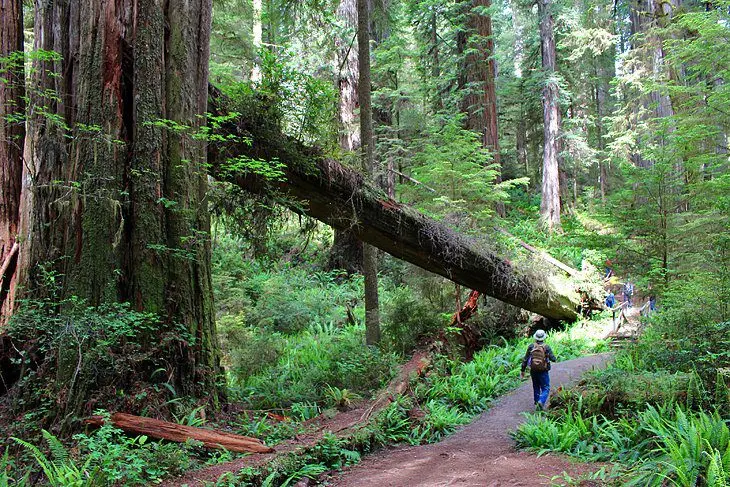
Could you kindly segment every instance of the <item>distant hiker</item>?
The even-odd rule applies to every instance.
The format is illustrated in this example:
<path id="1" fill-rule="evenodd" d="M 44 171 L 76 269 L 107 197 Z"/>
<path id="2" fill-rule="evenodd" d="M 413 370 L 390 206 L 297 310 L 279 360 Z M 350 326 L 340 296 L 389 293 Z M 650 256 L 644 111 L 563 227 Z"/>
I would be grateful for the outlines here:
<path id="1" fill-rule="evenodd" d="M 607 308 L 611 309 L 615 306 L 616 302 L 615 300 L 615 296 L 612 291 L 609 291 L 605 301 L 605 304 Z"/>
<path id="2" fill-rule="evenodd" d="M 649 312 L 651 313 L 655 311 L 656 311 L 656 294 L 653 290 L 653 288 L 651 284 L 649 284 L 647 290 L 649 294 L 648 300 L 649 304 Z"/>
<path id="3" fill-rule="evenodd" d="M 604 280 L 606 280 L 613 276 L 613 268 L 612 261 L 608 258 L 605 262 L 605 271 Z"/>
<path id="4" fill-rule="evenodd" d="M 624 300 L 629 308 L 632 307 L 632 297 L 634 293 L 634 286 L 630 279 L 623 285 Z"/>
<path id="5" fill-rule="evenodd" d="M 605 301 L 605 304 L 608 309 L 612 311 L 613 328 L 615 332 L 616 326 L 616 310 L 614 307 L 616 304 L 616 299 L 614 294 L 610 289 Z"/>
<path id="6" fill-rule="evenodd" d="M 529 365 L 533 388 L 534 403 L 537 410 L 544 410 L 550 393 L 550 384 L 549 371 L 551 367 L 550 363 L 557 361 L 550 347 L 544 343 L 546 336 L 545 330 L 537 330 L 534 335 L 535 343 L 530 344 L 522 361 L 520 378 L 524 380 L 525 370 Z"/>

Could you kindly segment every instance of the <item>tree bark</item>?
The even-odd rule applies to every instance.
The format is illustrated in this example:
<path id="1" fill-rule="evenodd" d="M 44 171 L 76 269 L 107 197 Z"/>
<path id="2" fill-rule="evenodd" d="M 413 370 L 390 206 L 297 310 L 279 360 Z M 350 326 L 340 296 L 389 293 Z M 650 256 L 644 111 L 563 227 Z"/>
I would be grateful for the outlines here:
<path id="1" fill-rule="evenodd" d="M 381 191 L 368 184 L 360 174 L 334 161 L 326 159 L 318 150 L 303 146 L 281 134 L 274 136 L 271 122 L 262 117 L 239 119 L 238 126 L 226 128 L 248 136 L 255 142 L 251 145 L 209 146 L 209 163 L 214 177 L 232 182 L 250 191 L 259 192 L 277 188 L 305 204 L 293 202 L 292 209 L 303 212 L 335 228 L 352 228 L 358 238 L 399 258 L 463 285 L 514 305 L 557 320 L 575 320 L 580 300 L 570 281 L 560 283 L 555 276 L 534 274 L 517 267 L 488 248 L 456 232 L 450 228 L 390 199 Z M 244 174 L 226 169 L 226 158 L 242 154 L 257 160 L 268 161 L 277 160 L 286 164 L 285 181 L 265 181 L 253 174 Z M 212 106 L 210 112 L 225 113 L 228 108 Z"/>
<path id="2" fill-rule="evenodd" d="M 558 154 L 559 150 L 560 117 L 558 101 L 558 86 L 555 79 L 556 51 L 553 19 L 551 10 L 552 0 L 538 0 L 538 15 L 540 19 L 540 33 L 542 57 L 542 66 L 546 78 L 543 90 L 543 108 L 544 130 L 543 165 L 542 195 L 541 206 L 541 219 L 544 226 L 548 231 L 554 231 L 560 227 L 560 192 Z"/>
<path id="3" fill-rule="evenodd" d="M 44 106 L 62 122 L 32 111 L 26 146 L 29 168 L 24 189 L 21 259 L 28 296 L 81 297 L 91 305 L 128 300 L 136 308 L 161 315 L 167 324 L 184 324 L 193 340 L 179 342 L 164 359 L 177 394 L 208 395 L 215 401 L 220 369 L 213 311 L 210 269 L 209 216 L 206 197 L 205 144 L 191 135 L 200 128 L 207 104 L 208 56 L 211 15 L 211 0 L 146 0 L 110 2 L 91 0 L 83 2 L 38 2 L 36 6 L 35 48 L 60 53 L 57 59 L 37 62 L 31 90 L 33 107 Z M 167 120 L 189 128 L 181 130 L 164 129 Z M 47 288 L 48 271 L 55 273 L 55 289 Z M 54 92 L 59 98 L 44 98 L 43 89 Z"/>
<path id="4" fill-rule="evenodd" d="M 494 56 L 494 44 L 491 17 L 480 11 L 491 6 L 491 0 L 467 0 L 466 4 L 469 9 L 467 20 L 468 39 L 465 62 L 466 92 L 463 102 L 463 110 L 467 115 L 467 127 L 479 134 L 483 145 L 493 156 L 492 162 L 498 166 L 497 182 L 501 182 L 501 160 L 498 136 L 498 118 L 495 81 L 496 70 Z M 505 213 L 504 204 L 500 202 L 496 206 L 497 215 L 504 217 Z"/>
<path id="5" fill-rule="evenodd" d="M 356 110 L 358 102 L 358 79 L 359 75 L 358 60 L 358 47 L 352 35 L 357 30 L 357 9 L 356 0 L 341 0 L 337 12 L 347 30 L 345 36 L 336 39 L 338 73 L 337 81 L 339 96 L 339 111 L 340 135 L 339 139 L 341 149 L 345 151 L 358 151 L 361 145 Z M 347 229 L 334 229 L 334 237 L 329 257 L 328 269 L 344 269 L 348 274 L 363 273 L 363 244 Z"/>
<path id="6" fill-rule="evenodd" d="M 5 59 L 1 66 L 6 70 L 0 78 L 0 265 L 4 270 L 0 274 L 0 329 L 12 312 L 15 292 L 17 259 L 17 243 L 16 238 L 19 232 L 21 192 L 23 167 L 23 150 L 25 134 L 25 105 L 23 96 L 25 91 L 23 28 L 23 9 L 22 0 L 0 0 L 0 58 Z"/>
<path id="7" fill-rule="evenodd" d="M 362 161 L 364 173 L 372 180 L 375 169 L 372 121 L 371 86 L 370 57 L 370 39 L 369 0 L 357 0 L 358 26 L 357 30 L 359 75 L 358 86 L 358 97 L 360 108 L 360 129 L 362 152 Z M 371 346 L 380 343 L 380 331 L 377 262 L 377 249 L 365 243 L 363 247 L 363 272 L 365 280 L 365 305 L 366 343 Z"/>
<path id="8" fill-rule="evenodd" d="M 160 439 L 183 443 L 189 440 L 201 441 L 205 447 L 243 453 L 273 453 L 274 449 L 266 446 L 259 439 L 224 432 L 172 423 L 151 418 L 136 416 L 124 413 L 113 413 L 110 418 L 111 423 L 117 428 L 135 435 L 144 435 Z M 85 421 L 86 425 L 103 426 L 105 421 L 102 416 L 92 416 Z"/>

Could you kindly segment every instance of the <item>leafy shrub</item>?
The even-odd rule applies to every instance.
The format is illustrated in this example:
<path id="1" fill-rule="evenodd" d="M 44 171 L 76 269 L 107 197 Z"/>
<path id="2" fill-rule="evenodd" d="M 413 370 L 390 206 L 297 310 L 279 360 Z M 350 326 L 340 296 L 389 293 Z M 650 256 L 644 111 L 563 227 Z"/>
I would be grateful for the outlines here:
<path id="1" fill-rule="evenodd" d="M 605 369 L 586 373 L 577 387 L 556 392 L 551 400 L 552 408 L 574 408 L 581 403 L 581 410 L 589 414 L 602 414 L 612 418 L 618 417 L 626 413 L 643 409 L 647 405 L 657 405 L 674 402 L 685 403 L 692 378 L 692 374 L 673 372 L 661 369 L 656 371 L 628 371 L 618 367 L 610 366 Z"/>
<path id="2" fill-rule="evenodd" d="M 382 301 L 385 309 L 383 324 L 383 333 L 388 347 L 401 353 L 405 354 L 415 349 L 420 338 L 434 336 L 436 331 L 443 327 L 444 319 L 408 287 L 400 286 Z"/>
<path id="3" fill-rule="evenodd" d="M 83 413 L 88 414 L 90 410 L 82 411 L 85 405 L 109 406 L 134 412 L 149 407 L 170 408 L 169 398 L 184 393 L 175 389 L 174 372 L 170 371 L 171 364 L 160 357 L 170 356 L 169 351 L 187 347 L 195 341 L 184 325 L 164 323 L 157 315 L 133 310 L 128 304 L 104 304 L 94 308 L 75 296 L 58 302 L 49 299 L 24 301 L 10 321 L 6 332 L 19 351 L 24 373 L 10 393 L 15 410 L 14 414 L 27 413 L 39 421 L 68 420 Z M 120 390 L 126 391 L 124 396 L 117 395 Z M 93 384 L 93 391 L 84 389 Z"/>
<path id="4" fill-rule="evenodd" d="M 218 330 L 221 337 L 222 347 L 230 364 L 230 372 L 235 376 L 237 380 L 244 381 L 248 378 L 259 373 L 277 362 L 284 350 L 286 340 L 281 334 L 274 332 L 267 333 L 259 328 L 246 326 L 241 316 L 225 315 L 218 319 Z"/>
<path id="5" fill-rule="evenodd" d="M 627 418 L 613 420 L 597 416 L 583 416 L 580 411 L 574 411 L 569 408 L 550 415 L 529 415 L 527 421 L 520 426 L 515 435 L 518 444 L 539 453 L 558 451 L 593 461 L 620 461 L 632 465 L 624 475 L 621 485 L 654 486 L 672 485 L 687 487 L 699 485 L 724 486 L 730 471 L 730 430 L 726 422 L 716 413 L 688 412 L 678 405 L 665 404 L 658 407 L 650 406 L 638 414 L 635 421 Z"/>
<path id="6" fill-rule="evenodd" d="M 258 374 L 244 379 L 235 378 L 239 393 L 255 408 L 278 408 L 287 407 L 294 403 L 325 403 L 327 387 L 346 389 L 352 394 L 365 395 L 378 388 L 390 378 L 397 363 L 397 357 L 391 353 L 384 352 L 376 348 L 364 346 L 364 331 L 361 326 L 348 326 L 329 333 L 312 333 L 308 331 L 295 336 L 287 337 L 286 352 L 282 355 L 277 363 Z"/>
<path id="7" fill-rule="evenodd" d="M 143 486 L 158 482 L 167 475 L 179 475 L 193 466 L 196 462 L 191 453 L 195 446 L 193 443 L 182 445 L 173 443 L 149 442 L 145 436 L 130 438 L 106 421 L 105 425 L 90 435 L 80 434 L 73 436 L 78 446 L 72 450 L 66 448 L 57 437 L 44 430 L 43 436 L 48 445 L 49 455 L 45 454 L 41 449 L 27 441 L 15 438 L 15 441 L 29 452 L 49 485 L 61 487 L 91 487 L 112 485 Z M 12 484 L 21 487 L 26 486 L 27 475 Z M 8 472 L 0 473 L 0 486 L 4 476 L 8 479 Z"/>

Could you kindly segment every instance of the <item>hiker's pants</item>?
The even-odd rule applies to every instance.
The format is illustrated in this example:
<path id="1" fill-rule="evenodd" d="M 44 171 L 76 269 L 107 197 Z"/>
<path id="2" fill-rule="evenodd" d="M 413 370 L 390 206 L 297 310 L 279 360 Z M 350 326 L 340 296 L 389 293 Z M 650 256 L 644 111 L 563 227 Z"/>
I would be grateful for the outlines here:
<path id="1" fill-rule="evenodd" d="M 550 391 L 550 380 L 548 371 L 530 371 L 533 386 L 534 402 L 539 403 L 543 406 L 546 404 Z"/>

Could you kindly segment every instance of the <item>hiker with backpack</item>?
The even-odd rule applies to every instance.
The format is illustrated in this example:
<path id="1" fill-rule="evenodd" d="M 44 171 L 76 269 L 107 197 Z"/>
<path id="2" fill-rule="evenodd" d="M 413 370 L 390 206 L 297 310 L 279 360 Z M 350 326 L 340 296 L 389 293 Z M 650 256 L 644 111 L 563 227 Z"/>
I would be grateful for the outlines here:
<path id="1" fill-rule="evenodd" d="M 524 379 L 526 369 L 529 365 L 532 382 L 535 407 L 538 410 L 544 410 L 550 393 L 550 380 L 549 376 L 550 364 L 557 361 L 550 347 L 544 343 L 547 333 L 543 330 L 537 330 L 534 336 L 535 342 L 529 345 L 522 362 L 520 378 Z"/>

